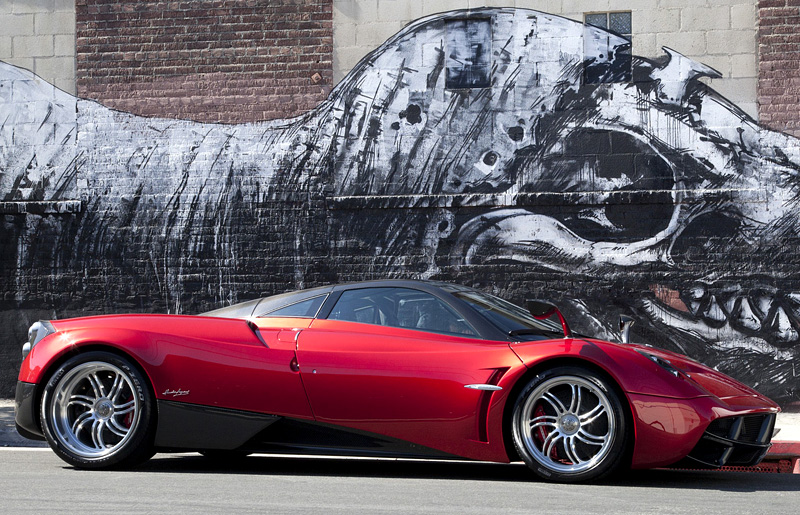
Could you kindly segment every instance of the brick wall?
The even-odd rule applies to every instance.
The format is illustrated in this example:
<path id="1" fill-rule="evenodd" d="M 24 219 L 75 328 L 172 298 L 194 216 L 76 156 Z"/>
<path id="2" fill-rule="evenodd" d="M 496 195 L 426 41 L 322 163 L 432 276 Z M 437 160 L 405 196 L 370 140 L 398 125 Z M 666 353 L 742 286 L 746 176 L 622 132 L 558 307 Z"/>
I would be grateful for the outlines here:
<path id="1" fill-rule="evenodd" d="M 800 137 L 800 114 L 797 109 L 800 102 L 800 27 L 800 0 L 759 0 L 758 5 L 758 49 L 759 55 L 758 98 L 760 121 L 771 127 Z"/>
<path id="2" fill-rule="evenodd" d="M 129 1 L 107 0 L 76 0 L 77 38 L 77 90 L 79 96 L 96 100 L 110 107 L 145 116 L 174 117 L 204 121 L 232 123 L 290 117 L 311 109 L 328 95 L 332 81 L 332 0 L 249 0 L 206 0 L 187 2 L 156 0 Z"/>

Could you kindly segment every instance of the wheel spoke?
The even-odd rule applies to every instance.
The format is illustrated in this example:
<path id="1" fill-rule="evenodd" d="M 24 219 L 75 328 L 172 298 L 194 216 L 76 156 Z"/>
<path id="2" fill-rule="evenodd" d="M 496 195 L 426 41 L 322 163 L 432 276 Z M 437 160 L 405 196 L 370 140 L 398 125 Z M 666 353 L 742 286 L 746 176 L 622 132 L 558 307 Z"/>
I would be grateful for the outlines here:
<path id="1" fill-rule="evenodd" d="M 114 417 L 110 417 L 112 418 L 108 419 L 107 427 L 111 432 L 120 437 L 125 437 L 130 429 L 124 427 L 117 422 Z"/>
<path id="2" fill-rule="evenodd" d="M 588 412 L 584 414 L 579 416 L 580 421 L 582 425 L 589 425 L 599 417 L 606 413 L 605 408 L 602 403 L 598 403 L 598 405 Z"/>
<path id="3" fill-rule="evenodd" d="M 101 381 L 95 373 L 87 375 L 87 378 L 91 384 L 97 398 L 105 397 L 105 389 Z"/>
<path id="4" fill-rule="evenodd" d="M 135 409 L 135 400 L 131 400 L 123 404 L 118 405 L 114 405 L 114 411 L 115 415 L 119 415 L 129 413 Z"/>
<path id="5" fill-rule="evenodd" d="M 581 403 L 581 399 L 580 386 L 574 384 L 570 384 L 571 394 L 571 399 L 570 403 L 569 412 L 573 413 L 577 413 L 579 409 Z"/>
<path id="6" fill-rule="evenodd" d="M 609 435 L 600 436 L 592 434 L 587 432 L 583 429 L 581 429 L 576 433 L 575 437 L 581 441 L 587 444 L 597 446 L 602 446 L 606 441 Z"/>
<path id="7" fill-rule="evenodd" d="M 549 434 L 543 443 L 542 447 L 544 456 L 549 459 L 553 449 L 556 444 L 563 436 L 559 431 L 554 431 Z"/>
<path id="8" fill-rule="evenodd" d="M 71 406 L 75 405 L 91 409 L 94 403 L 94 398 L 84 395 L 80 395 L 76 394 L 71 396 L 69 400 L 67 405 Z"/>
<path id="9" fill-rule="evenodd" d="M 530 428 L 531 430 L 537 427 L 546 426 L 556 426 L 558 418 L 554 416 L 542 415 L 544 416 L 535 417 L 529 421 Z"/>
<path id="10" fill-rule="evenodd" d="M 124 384 L 123 379 L 121 375 L 116 375 L 110 392 L 108 398 L 113 403 L 121 391 Z"/>
<path id="11" fill-rule="evenodd" d="M 564 446 L 565 454 L 572 464 L 576 465 L 582 462 L 578 456 L 577 451 L 575 445 L 575 436 L 564 438 Z"/>
<path id="12" fill-rule="evenodd" d="M 104 444 L 102 442 L 102 433 L 103 421 L 96 419 L 93 423 L 91 429 L 91 437 L 93 446 L 97 449 L 103 450 Z"/>
<path id="13" fill-rule="evenodd" d="M 556 411 L 559 415 L 565 413 L 567 410 L 558 398 L 551 392 L 547 391 L 548 392 L 543 393 L 541 398 L 549 403 Z"/>
<path id="14" fill-rule="evenodd" d="M 93 415 L 91 411 L 86 411 L 77 417 L 71 427 L 71 433 L 77 437 L 78 432 L 82 429 L 85 423 L 91 420 L 94 420 Z"/>

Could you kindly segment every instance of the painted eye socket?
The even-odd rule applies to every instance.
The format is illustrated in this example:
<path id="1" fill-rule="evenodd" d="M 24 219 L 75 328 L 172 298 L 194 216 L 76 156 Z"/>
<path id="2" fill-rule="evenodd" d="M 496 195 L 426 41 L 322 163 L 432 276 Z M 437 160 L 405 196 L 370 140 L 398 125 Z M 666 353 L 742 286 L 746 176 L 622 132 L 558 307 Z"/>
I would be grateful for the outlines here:
<path id="1" fill-rule="evenodd" d="M 531 209 L 555 218 L 583 238 L 592 241 L 632 242 L 650 238 L 668 227 L 676 206 L 673 191 L 675 183 L 673 168 L 662 155 L 644 141 L 622 132 L 579 129 L 574 131 L 552 147 L 538 165 L 532 166 L 524 172 L 525 191 L 544 191 L 572 193 L 556 206 Z"/>

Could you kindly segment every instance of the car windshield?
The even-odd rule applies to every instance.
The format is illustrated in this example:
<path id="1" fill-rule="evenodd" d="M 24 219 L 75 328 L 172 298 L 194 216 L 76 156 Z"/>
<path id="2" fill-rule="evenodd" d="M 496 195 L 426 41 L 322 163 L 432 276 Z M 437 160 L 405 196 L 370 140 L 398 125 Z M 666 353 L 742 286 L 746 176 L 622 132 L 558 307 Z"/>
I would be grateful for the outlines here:
<path id="1" fill-rule="evenodd" d="M 563 328 L 557 319 L 551 318 L 544 320 L 539 320 L 535 318 L 526 310 L 514 304 L 497 297 L 475 290 L 458 290 L 451 293 L 465 302 L 505 333 L 523 340 L 534 340 L 559 338 L 564 336 Z"/>

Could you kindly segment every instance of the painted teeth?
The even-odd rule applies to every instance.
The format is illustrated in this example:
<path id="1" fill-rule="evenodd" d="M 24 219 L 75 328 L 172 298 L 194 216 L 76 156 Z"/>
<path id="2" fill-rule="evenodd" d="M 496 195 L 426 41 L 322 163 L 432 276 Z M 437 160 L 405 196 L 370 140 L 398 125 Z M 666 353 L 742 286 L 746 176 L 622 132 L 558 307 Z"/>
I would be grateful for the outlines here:
<path id="1" fill-rule="evenodd" d="M 724 288 L 711 294 L 707 285 L 694 285 L 681 295 L 683 301 L 691 313 L 711 328 L 720 328 L 728 324 L 732 327 L 746 334 L 762 336 L 780 346 L 797 343 L 800 339 L 800 293 L 779 293 L 776 289 L 761 288 L 745 291 L 739 286 Z"/>
<path id="2" fill-rule="evenodd" d="M 762 327 L 761 322 L 754 312 L 747 298 L 739 298 L 735 304 L 736 306 L 732 312 L 732 322 L 733 322 L 751 331 L 760 331 Z"/>
<path id="3" fill-rule="evenodd" d="M 718 323 L 724 323 L 727 319 L 727 315 L 719 305 L 715 296 L 711 294 L 710 298 L 702 315 L 706 319 Z"/>
<path id="4" fill-rule="evenodd" d="M 782 307 L 778 307 L 775 312 L 771 326 L 772 332 L 781 342 L 795 342 L 798 338 L 798 333 L 791 324 L 789 317 Z"/>

